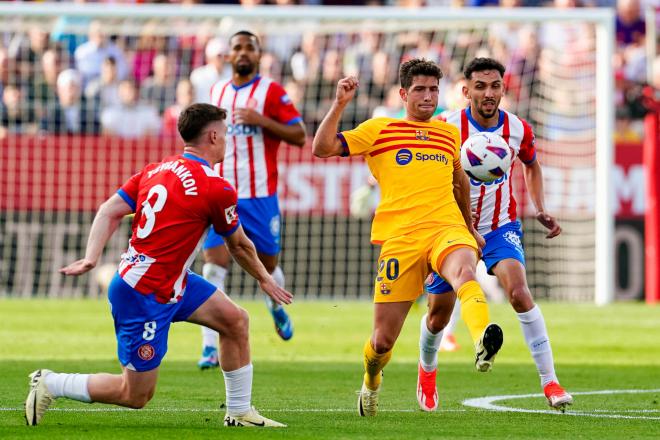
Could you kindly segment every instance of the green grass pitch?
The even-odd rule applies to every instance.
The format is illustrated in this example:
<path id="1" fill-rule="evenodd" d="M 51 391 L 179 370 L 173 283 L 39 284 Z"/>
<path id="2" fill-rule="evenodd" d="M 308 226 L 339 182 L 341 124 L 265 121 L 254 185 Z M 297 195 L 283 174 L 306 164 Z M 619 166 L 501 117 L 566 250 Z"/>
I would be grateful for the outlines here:
<path id="1" fill-rule="evenodd" d="M 455 353 L 440 353 L 439 379 L 440 411 L 429 414 L 418 410 L 415 394 L 418 327 L 423 308 L 413 308 L 385 373 L 379 413 L 376 418 L 362 419 L 356 413 L 356 393 L 361 383 L 361 348 L 371 329 L 372 305 L 365 302 L 300 302 L 289 307 L 295 323 L 295 336 L 289 343 L 279 340 L 272 328 L 272 322 L 262 302 L 240 302 L 250 311 L 252 355 L 255 369 L 253 403 L 262 413 L 290 426 L 281 430 L 232 429 L 222 427 L 224 388 L 218 371 L 199 372 L 195 366 L 201 345 L 198 327 L 185 323 L 173 325 L 170 335 L 169 351 L 162 365 L 157 394 L 144 410 L 125 410 L 110 406 L 58 400 L 38 427 L 25 427 L 22 408 L 27 391 L 28 373 L 42 367 L 69 372 L 119 372 L 111 318 L 106 301 L 76 300 L 14 300 L 0 299 L 0 439 L 28 438 L 67 439 L 211 438 L 308 439 L 433 439 L 437 438 L 594 439 L 660 438 L 660 308 L 636 304 L 618 304 L 601 308 L 590 305 L 542 303 L 560 380 L 568 390 L 575 393 L 575 404 L 566 414 L 546 413 L 545 399 L 538 397 L 506 398 L 492 403 L 511 410 L 498 412 L 464 405 L 466 399 L 541 393 L 538 378 L 513 311 L 505 304 L 492 305 L 493 320 L 502 324 L 506 340 L 491 374 L 473 372 L 473 353 L 464 324 L 458 325 L 458 339 L 463 348 Z M 619 390 L 637 390 L 625 394 Z"/>

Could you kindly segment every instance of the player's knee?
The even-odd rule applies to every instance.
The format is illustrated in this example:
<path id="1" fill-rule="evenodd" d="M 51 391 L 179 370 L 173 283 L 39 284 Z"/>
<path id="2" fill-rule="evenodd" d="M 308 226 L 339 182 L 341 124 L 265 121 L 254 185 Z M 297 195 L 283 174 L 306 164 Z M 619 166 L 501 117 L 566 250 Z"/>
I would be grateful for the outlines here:
<path id="1" fill-rule="evenodd" d="M 445 328 L 449 321 L 452 313 L 444 314 L 446 313 L 437 313 L 432 315 L 429 315 L 427 323 L 428 330 L 433 333 L 437 333 Z"/>
<path id="2" fill-rule="evenodd" d="M 382 334 L 377 334 L 372 337 L 372 343 L 374 351 L 379 354 L 385 353 L 389 351 L 393 348 L 395 342 L 395 338 Z"/>
<path id="3" fill-rule="evenodd" d="M 145 407 L 147 403 L 151 400 L 155 392 L 155 388 L 149 388 L 151 389 L 141 391 L 127 390 L 124 401 L 125 405 L 126 406 L 133 409 L 140 409 Z"/>
<path id="4" fill-rule="evenodd" d="M 246 339 L 249 331 L 249 315 L 246 310 L 238 306 L 237 306 L 229 313 L 225 314 L 226 322 L 226 331 L 221 333 L 222 336 L 229 337 L 236 339 Z"/>
<path id="5" fill-rule="evenodd" d="M 476 279 L 476 274 L 475 267 L 470 264 L 463 264 L 457 268 L 455 279 L 457 280 L 457 285 L 460 286 L 468 281 L 472 281 Z"/>
<path id="6" fill-rule="evenodd" d="M 513 307 L 516 312 L 521 313 L 530 310 L 533 306 L 533 300 L 530 292 L 527 286 L 523 283 L 511 286 L 509 293 L 509 299 L 510 303 Z"/>

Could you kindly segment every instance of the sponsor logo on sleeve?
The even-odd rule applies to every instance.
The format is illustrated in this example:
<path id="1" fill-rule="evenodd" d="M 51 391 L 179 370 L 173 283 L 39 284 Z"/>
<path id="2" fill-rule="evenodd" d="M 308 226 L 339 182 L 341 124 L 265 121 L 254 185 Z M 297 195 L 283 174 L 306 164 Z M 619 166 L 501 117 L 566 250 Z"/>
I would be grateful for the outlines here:
<path id="1" fill-rule="evenodd" d="M 236 206 L 237 205 L 233 205 L 228 207 L 224 210 L 225 214 L 225 218 L 227 222 L 227 224 L 231 224 L 237 219 Z"/>

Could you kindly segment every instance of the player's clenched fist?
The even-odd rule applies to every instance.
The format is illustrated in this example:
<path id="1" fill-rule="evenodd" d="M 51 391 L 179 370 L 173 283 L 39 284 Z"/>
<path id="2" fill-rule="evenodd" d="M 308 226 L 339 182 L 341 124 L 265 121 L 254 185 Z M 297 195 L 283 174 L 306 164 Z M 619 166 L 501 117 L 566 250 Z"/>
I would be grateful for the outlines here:
<path id="1" fill-rule="evenodd" d="M 354 96 L 356 91 L 359 86 L 359 82 L 357 78 L 353 76 L 342 78 L 342 79 L 338 81 L 336 92 L 336 100 L 341 104 L 345 104 L 349 102 Z"/>

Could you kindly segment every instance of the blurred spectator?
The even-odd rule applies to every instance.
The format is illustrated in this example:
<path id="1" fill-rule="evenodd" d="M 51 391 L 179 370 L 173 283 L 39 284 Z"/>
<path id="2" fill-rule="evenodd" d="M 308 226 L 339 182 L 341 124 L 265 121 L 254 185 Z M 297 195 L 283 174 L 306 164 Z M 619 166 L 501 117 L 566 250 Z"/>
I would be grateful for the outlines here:
<path id="1" fill-rule="evenodd" d="M 343 59 L 345 75 L 359 75 L 363 77 L 371 76 L 374 71 L 372 68 L 372 59 L 375 53 L 377 53 L 381 47 L 380 44 L 380 37 L 379 33 L 369 28 L 375 27 L 375 24 L 365 24 L 367 28 L 361 31 L 359 35 L 356 34 L 357 42 L 346 49 Z"/>
<path id="2" fill-rule="evenodd" d="M 38 71 L 39 62 L 48 46 L 48 42 L 49 36 L 48 32 L 44 31 L 42 26 L 36 25 L 31 25 L 26 36 L 24 33 L 14 33 L 8 45 L 8 55 L 13 61 L 12 82 L 17 85 L 27 86 L 37 69 Z"/>
<path id="3" fill-rule="evenodd" d="M 645 22 L 641 14 L 639 0 L 617 0 L 616 29 L 616 40 L 618 45 L 623 46 L 632 44 L 639 45 L 643 45 L 645 33 Z"/>
<path id="4" fill-rule="evenodd" d="M 402 110 L 402 101 L 400 95 L 400 85 L 395 85 L 390 88 L 385 99 L 383 104 L 378 106 L 373 110 L 372 117 L 374 118 L 379 117 L 398 118 Z"/>
<path id="5" fill-rule="evenodd" d="M 146 23 L 142 28 L 137 42 L 135 51 L 132 58 L 132 70 L 133 78 L 139 87 L 142 83 L 151 73 L 154 59 L 160 53 L 165 53 L 167 49 L 167 39 L 159 33 L 158 23 L 152 21 Z"/>
<path id="6" fill-rule="evenodd" d="M 225 56 L 227 52 L 227 44 L 224 39 L 217 37 L 210 40 L 206 45 L 205 52 L 206 64 L 196 69 L 191 73 L 190 78 L 196 92 L 195 102 L 209 103 L 210 99 L 210 92 L 213 85 L 222 79 L 231 77 L 231 67 L 229 63 L 225 63 Z"/>
<path id="7" fill-rule="evenodd" d="M 92 21 L 89 26 L 88 35 L 88 41 L 77 48 L 74 55 L 77 69 L 83 74 L 83 83 L 86 84 L 92 80 L 100 76 L 102 63 L 106 58 L 111 57 L 115 59 L 119 79 L 125 78 L 128 70 L 124 55 L 120 49 L 106 37 L 103 31 L 101 21 Z"/>
<path id="8" fill-rule="evenodd" d="M 32 78 L 32 82 L 29 88 L 28 95 L 28 101 L 31 103 L 36 114 L 39 119 L 43 116 L 49 104 L 56 101 L 57 97 L 57 82 L 58 76 L 62 69 L 63 62 L 59 51 L 52 48 L 44 52 L 41 59 L 41 69 L 37 70 Z"/>
<path id="9" fill-rule="evenodd" d="M 17 134 L 34 133 L 36 130 L 36 122 L 34 114 L 28 103 L 24 98 L 19 88 L 14 85 L 6 85 L 2 93 L 2 101 L 0 104 L 0 140 L 10 134 Z"/>
<path id="10" fill-rule="evenodd" d="M 300 84 L 292 80 L 288 80 L 283 86 L 289 97 L 296 108 L 302 108 L 303 104 L 303 89 Z"/>
<path id="11" fill-rule="evenodd" d="M 120 104 L 119 94 L 118 90 L 120 81 L 118 75 L 116 61 L 113 57 L 108 57 L 102 63 L 100 77 L 94 79 L 86 86 L 84 91 L 86 99 L 95 104 L 97 108 L 106 108 L 118 105 Z"/>
<path id="12" fill-rule="evenodd" d="M 46 132 L 58 134 L 99 134 L 99 123 L 95 108 L 83 98 L 82 89 L 82 74 L 74 69 L 68 69 L 59 73 L 57 81 L 57 101 L 52 102 L 48 107 L 40 122 L 40 129 Z"/>
<path id="13" fill-rule="evenodd" d="M 367 80 L 361 84 L 361 92 L 357 97 L 358 105 L 365 106 L 368 110 L 370 115 L 374 108 L 382 104 L 392 84 L 396 84 L 397 78 L 395 67 L 388 53 L 384 51 L 376 51 L 369 59 L 371 64 L 367 69 L 372 72 L 371 75 L 360 75 Z"/>
<path id="14" fill-rule="evenodd" d="M 120 105 L 103 110 L 101 114 L 101 121 L 104 133 L 106 134 L 119 136 L 125 138 L 139 138 L 158 134 L 160 127 L 160 120 L 156 108 L 150 105 L 142 103 L 138 101 L 138 92 L 135 83 L 130 80 L 122 80 L 119 85 L 119 89 Z"/>
<path id="15" fill-rule="evenodd" d="M 303 36 L 300 49 L 295 52 L 291 57 L 290 64 L 293 78 L 298 82 L 303 83 L 312 78 L 318 76 L 323 52 L 321 37 L 313 32 L 306 32 Z"/>
<path id="16" fill-rule="evenodd" d="M 158 54 L 153 60 L 153 75 L 144 80 L 140 88 L 140 96 L 143 101 L 150 104 L 158 109 L 159 114 L 162 114 L 169 105 L 174 101 L 175 97 L 176 80 L 175 75 L 176 63 L 173 55 Z"/>
<path id="17" fill-rule="evenodd" d="M 192 83 L 187 79 L 183 79 L 178 82 L 176 89 L 176 103 L 165 109 L 162 120 L 162 135 L 166 137 L 172 137 L 179 136 L 177 125 L 179 116 L 181 111 L 193 103 L 195 93 Z"/>
<path id="18" fill-rule="evenodd" d="M 264 52 L 261 57 L 259 64 L 260 68 L 259 70 L 261 75 L 271 78 L 278 82 L 278 83 L 282 81 L 283 73 L 282 69 L 282 65 L 278 58 L 273 54 L 269 52 Z"/>

